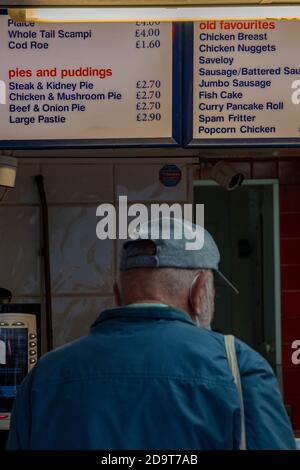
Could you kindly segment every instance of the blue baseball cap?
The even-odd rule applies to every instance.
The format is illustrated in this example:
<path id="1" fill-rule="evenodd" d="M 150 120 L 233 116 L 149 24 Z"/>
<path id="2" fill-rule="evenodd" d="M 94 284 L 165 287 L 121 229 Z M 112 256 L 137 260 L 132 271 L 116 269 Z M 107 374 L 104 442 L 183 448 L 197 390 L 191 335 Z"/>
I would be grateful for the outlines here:
<path id="1" fill-rule="evenodd" d="M 216 284 L 223 285 L 229 287 L 236 295 L 240 292 L 219 269 L 220 255 L 218 248 L 213 238 L 209 232 L 203 228 L 186 220 L 176 219 L 166 219 L 162 218 L 148 223 L 141 224 L 138 230 L 133 231 L 130 235 L 130 240 L 124 242 L 123 246 L 120 266 L 120 270 L 124 271 L 135 268 L 170 268 L 193 269 L 208 269 L 213 271 L 215 278 Z M 202 237 L 201 249 L 186 249 L 198 237 L 199 241 Z M 162 231 L 162 227 L 164 222 L 169 229 L 167 233 Z"/>

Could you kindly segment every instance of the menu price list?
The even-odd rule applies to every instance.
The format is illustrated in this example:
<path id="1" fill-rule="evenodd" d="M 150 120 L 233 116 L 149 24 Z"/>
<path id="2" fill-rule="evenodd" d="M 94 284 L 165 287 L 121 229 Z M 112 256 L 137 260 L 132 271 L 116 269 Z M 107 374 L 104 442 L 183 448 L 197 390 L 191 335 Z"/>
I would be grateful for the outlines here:
<path id="1" fill-rule="evenodd" d="M 172 25 L 168 23 L 152 22 L 142 22 L 122 24 L 81 24 L 47 25 L 31 23 L 18 23 L 5 16 L 0 16 L 0 40 L 3 45 L 0 54 L 0 115 L 2 124 L 0 132 L 0 139 L 95 139 L 172 138 L 173 36 Z"/>
<path id="2" fill-rule="evenodd" d="M 300 115 L 299 111 L 300 95 L 300 67 L 294 40 L 300 34 L 300 26 L 298 21 L 235 21 L 216 20 L 194 23 L 193 108 L 193 139 L 233 139 L 300 138 Z"/>

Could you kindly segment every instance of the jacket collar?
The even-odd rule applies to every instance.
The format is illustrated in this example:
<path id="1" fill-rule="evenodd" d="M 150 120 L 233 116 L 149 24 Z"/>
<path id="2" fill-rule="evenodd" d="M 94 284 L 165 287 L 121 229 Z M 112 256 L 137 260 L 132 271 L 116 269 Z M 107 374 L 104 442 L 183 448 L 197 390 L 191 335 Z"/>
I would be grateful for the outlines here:
<path id="1" fill-rule="evenodd" d="M 141 304 L 139 308 L 136 303 L 134 306 L 128 306 L 113 308 L 106 310 L 101 313 L 97 319 L 93 324 L 91 328 L 98 327 L 102 322 L 114 319 L 129 320 L 129 319 L 136 320 L 142 319 L 151 320 L 158 320 L 163 319 L 173 321 L 175 320 L 180 321 L 194 325 L 194 324 L 189 316 L 185 311 L 173 308 L 173 307 L 162 305 Z"/>

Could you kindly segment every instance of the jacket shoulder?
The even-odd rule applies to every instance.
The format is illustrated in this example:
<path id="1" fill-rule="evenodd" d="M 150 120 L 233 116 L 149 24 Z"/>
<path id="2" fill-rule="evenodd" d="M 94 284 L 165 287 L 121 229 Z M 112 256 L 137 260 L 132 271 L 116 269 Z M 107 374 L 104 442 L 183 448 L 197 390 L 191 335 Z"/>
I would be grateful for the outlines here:
<path id="1" fill-rule="evenodd" d="M 253 372 L 260 373 L 266 373 L 271 375 L 275 375 L 271 367 L 267 361 L 264 357 L 241 340 L 235 338 L 236 355 L 237 355 L 238 362 L 241 375 Z"/>

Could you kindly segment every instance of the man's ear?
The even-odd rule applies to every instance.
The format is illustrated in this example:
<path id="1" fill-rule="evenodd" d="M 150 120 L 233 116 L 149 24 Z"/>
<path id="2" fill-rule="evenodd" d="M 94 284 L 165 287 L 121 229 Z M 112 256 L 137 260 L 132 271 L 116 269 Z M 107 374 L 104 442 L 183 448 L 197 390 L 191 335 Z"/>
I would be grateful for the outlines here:
<path id="1" fill-rule="evenodd" d="M 114 294 L 115 303 L 117 306 L 121 306 L 122 304 L 121 296 L 119 288 L 117 282 L 115 282 L 113 286 L 113 290 Z"/>
<path id="2" fill-rule="evenodd" d="M 194 280 L 190 291 L 190 306 L 192 310 L 193 315 L 196 317 L 196 316 L 200 316 L 202 311 L 203 297 L 205 294 L 205 285 L 208 280 L 209 276 L 211 275 L 209 271 L 205 271 L 199 273 Z"/>

